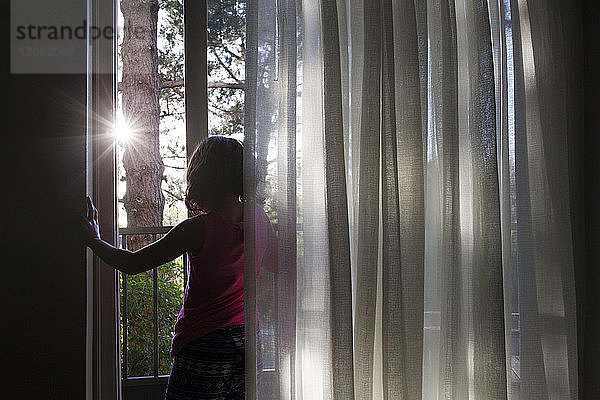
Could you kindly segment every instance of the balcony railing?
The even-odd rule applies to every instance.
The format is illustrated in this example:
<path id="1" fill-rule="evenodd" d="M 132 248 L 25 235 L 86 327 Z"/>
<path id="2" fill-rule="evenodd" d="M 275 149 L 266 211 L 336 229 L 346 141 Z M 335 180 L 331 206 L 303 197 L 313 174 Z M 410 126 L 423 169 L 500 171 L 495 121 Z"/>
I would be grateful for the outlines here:
<path id="1" fill-rule="evenodd" d="M 153 338 L 152 343 L 152 360 L 151 373 L 144 376 L 130 376 L 129 371 L 129 365 L 128 350 L 130 346 L 128 335 L 129 323 L 131 317 L 128 313 L 128 300 L 129 282 L 131 277 L 124 273 L 121 273 L 121 304 L 122 356 L 122 381 L 124 389 L 131 386 L 136 386 L 152 384 L 165 384 L 169 374 L 160 374 L 159 325 L 159 297 L 161 293 L 159 291 L 159 267 L 151 269 L 152 279 L 152 334 Z M 119 228 L 119 243 L 121 248 L 126 249 L 129 236 L 150 235 L 153 241 L 157 240 L 169 231 L 173 227 L 167 226 L 161 227 L 145 227 Z M 182 263 L 183 271 L 183 287 L 185 288 L 188 277 L 188 260 L 184 254 Z"/>
<path id="2" fill-rule="evenodd" d="M 121 274 L 122 284 L 121 300 L 122 320 L 122 381 L 124 390 L 142 386 L 155 385 L 165 385 L 169 374 L 160 374 L 158 303 L 159 296 L 158 275 L 159 267 L 152 270 L 152 295 L 153 313 L 152 317 L 153 337 L 153 345 L 152 374 L 144 376 L 128 376 L 128 315 L 127 310 L 128 278 L 127 274 Z M 119 228 L 119 243 L 122 248 L 127 248 L 127 240 L 129 236 L 144 235 L 151 235 L 153 242 L 169 231 L 172 227 L 166 226 L 164 227 L 147 227 Z M 440 330 L 440 311 L 426 311 L 424 317 L 424 328 L 425 340 L 436 340 L 435 336 L 439 336 Z M 520 327 L 519 314 L 514 312 L 511 315 L 510 326 L 511 338 L 514 350 L 519 348 Z M 511 355 L 512 379 L 517 382 L 520 378 L 519 352 Z M 261 334 L 263 340 L 275 349 L 274 327 L 263 327 Z M 272 373 L 275 366 L 275 359 L 263 359 L 263 373 Z M 182 262 L 183 272 L 183 286 L 187 285 L 188 273 L 188 261 L 185 255 Z M 274 285 L 276 282 L 266 282 L 267 286 Z M 427 360 L 425 360 L 425 371 L 428 366 Z M 303 225 L 298 224 L 299 232 Z M 277 230 L 277 224 L 273 225 Z"/>

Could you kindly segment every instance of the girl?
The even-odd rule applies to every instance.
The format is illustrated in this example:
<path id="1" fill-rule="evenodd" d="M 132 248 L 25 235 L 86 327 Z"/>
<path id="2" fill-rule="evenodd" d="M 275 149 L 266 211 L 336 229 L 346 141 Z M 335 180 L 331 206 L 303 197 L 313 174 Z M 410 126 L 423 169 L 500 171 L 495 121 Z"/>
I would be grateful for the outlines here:
<path id="1" fill-rule="evenodd" d="M 244 399 L 244 263 L 242 145 L 236 139 L 214 136 L 203 141 L 194 152 L 189 162 L 187 173 L 186 205 L 193 216 L 180 223 L 158 241 L 134 252 L 115 248 L 100 238 L 98 223 L 98 211 L 87 197 L 87 214 L 83 222 L 88 246 L 106 263 L 127 274 L 136 274 L 164 264 L 184 253 L 188 253 L 190 270 L 182 307 L 176 323 L 171 352 L 174 359 L 165 399 Z M 267 240 L 268 220 L 261 209 L 256 216 L 257 270 L 265 253 Z"/>

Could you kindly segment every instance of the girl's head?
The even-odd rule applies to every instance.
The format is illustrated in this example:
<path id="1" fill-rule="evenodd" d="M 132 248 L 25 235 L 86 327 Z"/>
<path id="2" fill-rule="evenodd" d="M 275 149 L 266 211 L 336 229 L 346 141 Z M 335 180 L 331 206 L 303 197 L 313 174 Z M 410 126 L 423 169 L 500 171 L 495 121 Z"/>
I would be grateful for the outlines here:
<path id="1" fill-rule="evenodd" d="M 192 211 L 198 211 L 219 210 L 228 198 L 235 197 L 243 197 L 243 148 L 239 141 L 232 138 L 220 136 L 211 136 L 206 139 L 196 148 L 191 157 L 188 165 L 187 174 L 186 206 Z"/>

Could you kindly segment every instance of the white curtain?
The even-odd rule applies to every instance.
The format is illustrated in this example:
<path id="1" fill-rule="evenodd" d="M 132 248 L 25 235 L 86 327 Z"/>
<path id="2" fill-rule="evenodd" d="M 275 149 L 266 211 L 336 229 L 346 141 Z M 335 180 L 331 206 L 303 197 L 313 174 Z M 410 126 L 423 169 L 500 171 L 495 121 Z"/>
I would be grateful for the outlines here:
<path id="1" fill-rule="evenodd" d="M 578 394 L 577 324 L 575 278 L 579 242 L 572 211 L 576 197 L 573 161 L 578 155 L 577 80 L 568 73 L 577 70 L 568 55 L 576 23 L 575 4 L 537 0 L 247 0 L 245 152 L 246 234 L 246 399 L 576 399 Z M 266 211 L 277 234 L 261 266 L 253 262 L 257 238 L 253 231 L 255 202 Z"/>

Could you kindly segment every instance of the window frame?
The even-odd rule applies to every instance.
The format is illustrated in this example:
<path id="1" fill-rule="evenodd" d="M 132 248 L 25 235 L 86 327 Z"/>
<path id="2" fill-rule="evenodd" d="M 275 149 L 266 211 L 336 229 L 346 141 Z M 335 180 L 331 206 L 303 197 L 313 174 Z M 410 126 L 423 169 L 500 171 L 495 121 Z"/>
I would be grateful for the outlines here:
<path id="1" fill-rule="evenodd" d="M 104 40 L 91 40 L 87 34 L 87 72 L 86 177 L 86 192 L 103 212 L 100 221 L 100 229 L 105 240 L 114 245 L 117 237 L 116 222 L 116 150 L 115 143 L 110 132 L 115 119 L 116 91 L 116 37 Z M 120 398 L 121 391 L 120 382 L 118 300 L 118 276 L 115 270 L 105 264 L 88 249 L 87 260 L 86 373 L 86 399 Z M 87 0 L 87 18 L 90 26 L 116 26 L 116 1 Z"/>
<path id="2" fill-rule="evenodd" d="M 114 245 L 118 245 L 117 192 L 117 181 L 116 177 L 117 155 L 116 143 L 110 132 L 116 120 L 117 90 L 117 35 L 110 40 L 90 40 L 88 34 L 87 45 L 87 70 L 86 163 L 86 192 L 102 212 L 100 227 L 104 239 Z M 117 271 L 104 263 L 88 249 L 86 260 L 86 399 L 122 398 L 123 381 L 121 375 L 119 275 Z M 207 57 L 207 1 L 184 0 L 185 103 L 186 119 L 186 151 L 188 159 L 195 148 L 208 134 Z M 117 0 L 86 0 L 88 26 L 108 26 L 117 27 Z M 165 385 L 164 378 L 155 379 L 139 378 L 139 385 L 155 384 Z"/>

